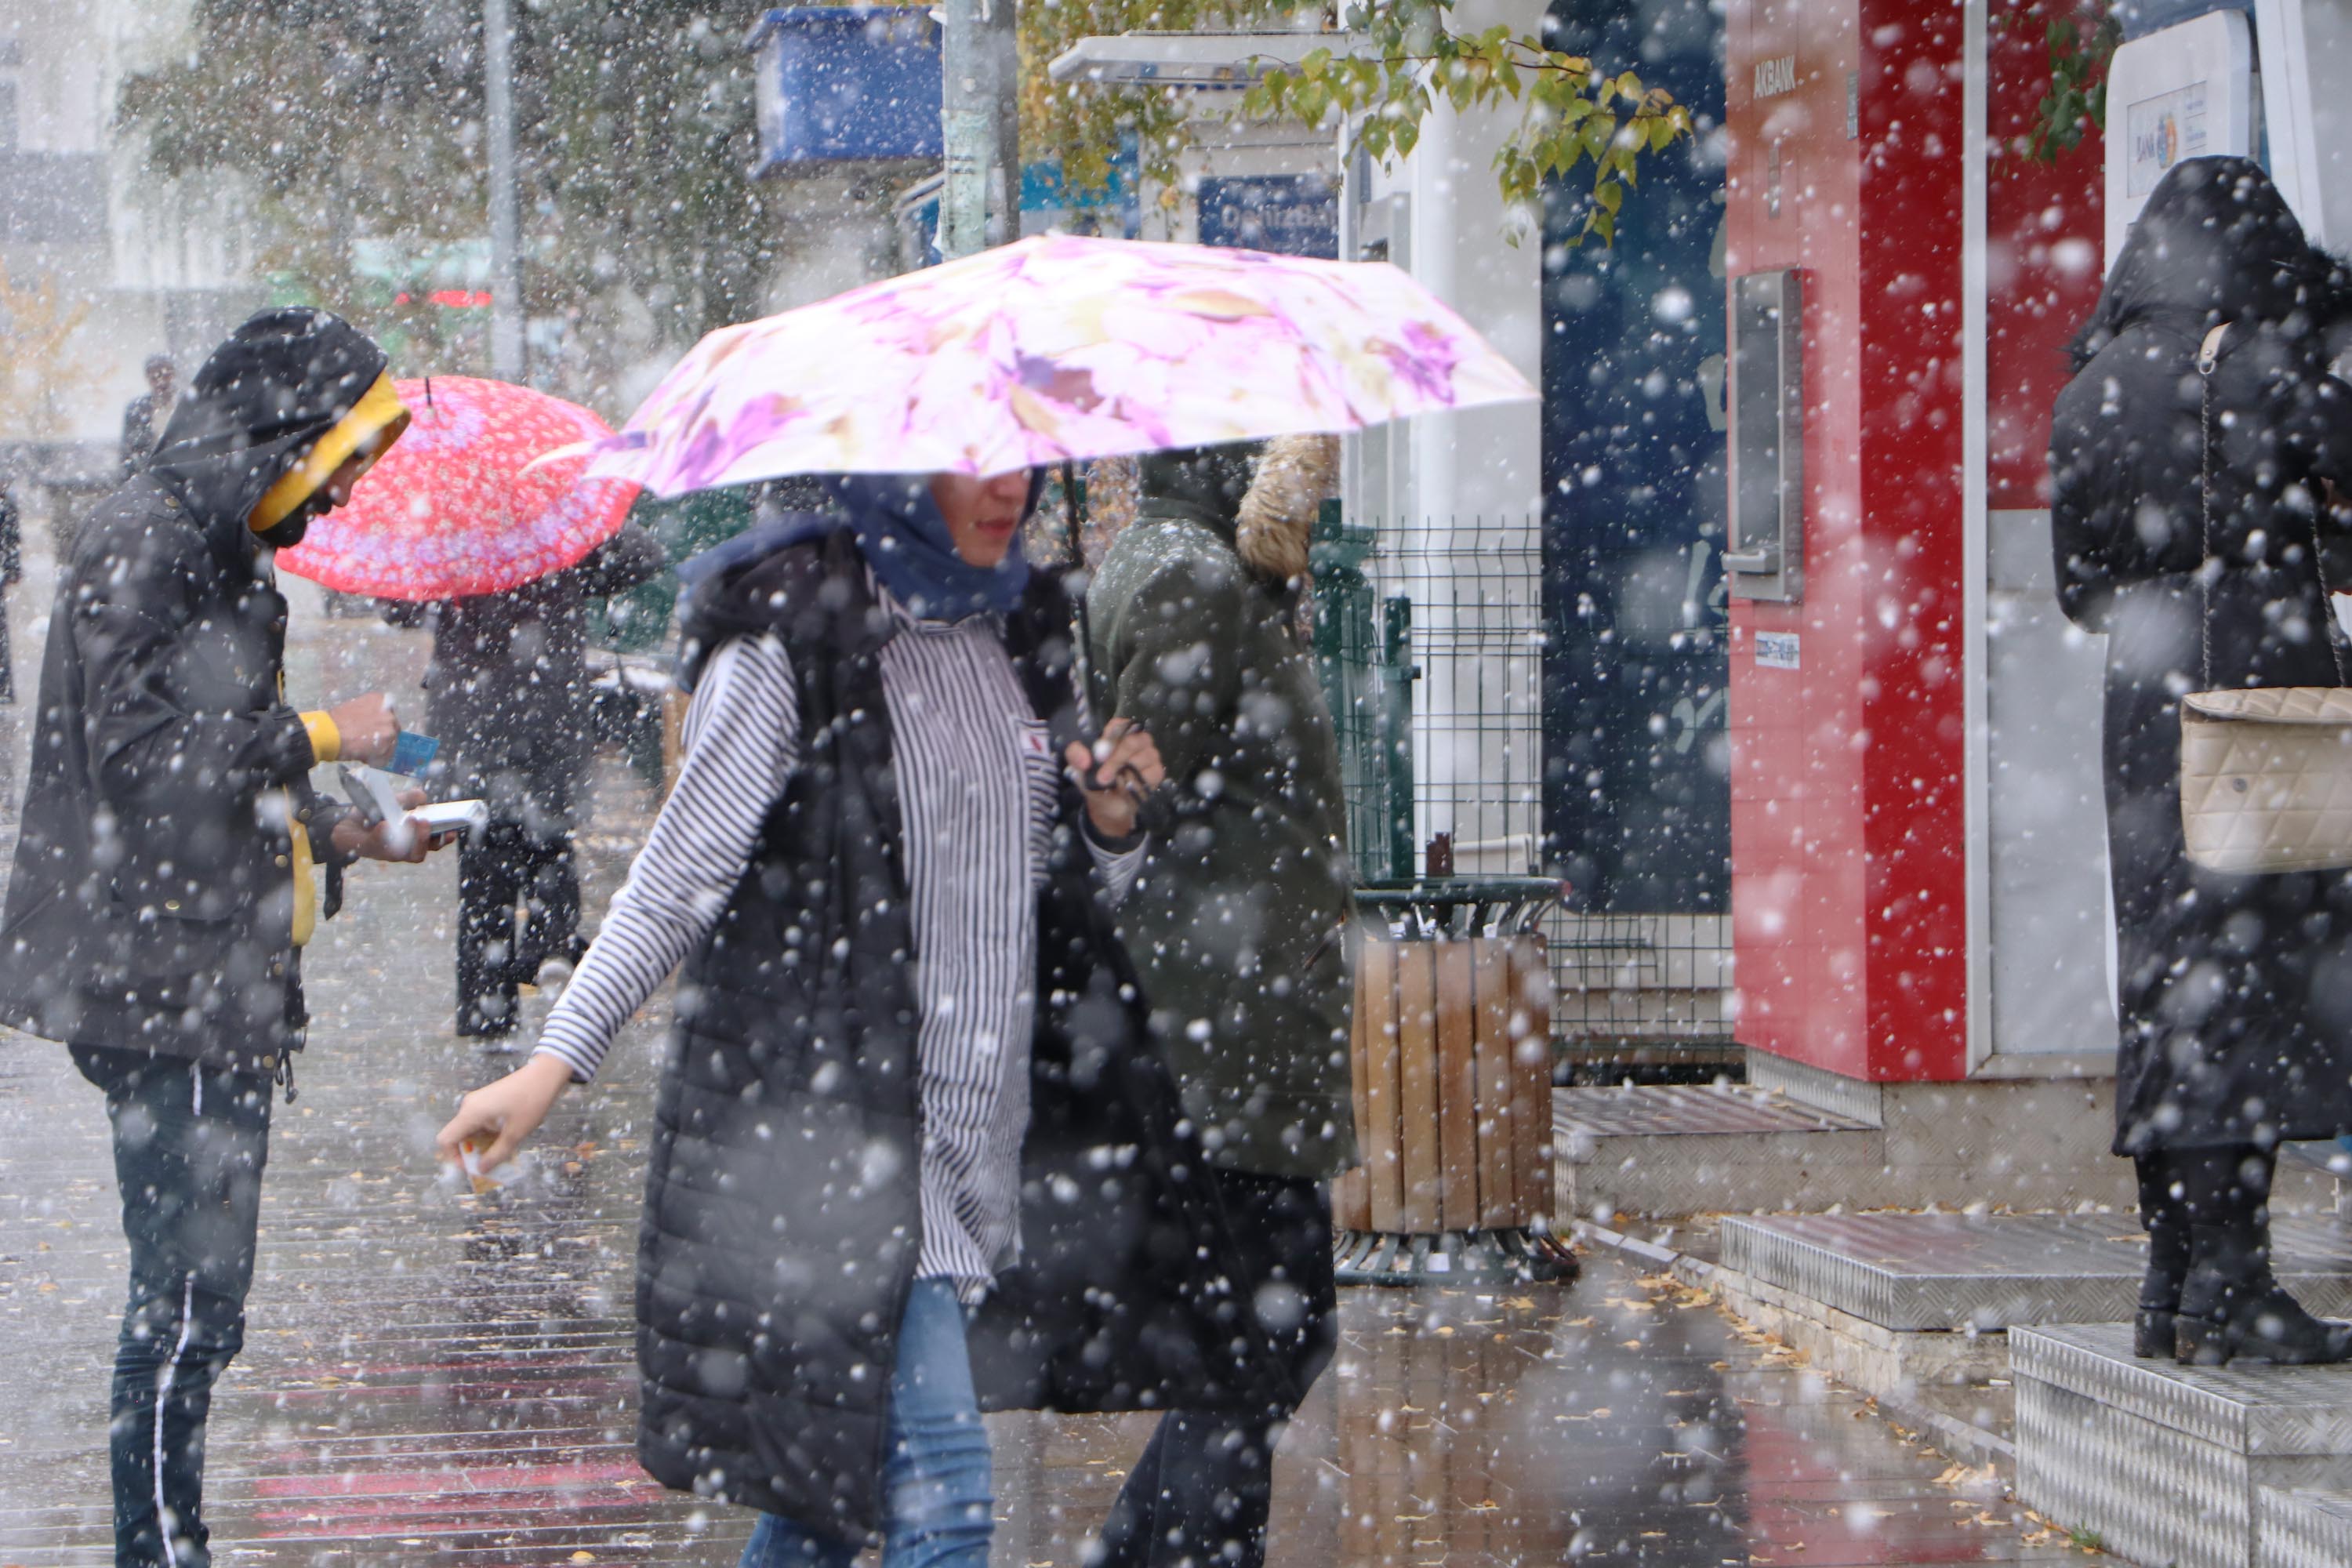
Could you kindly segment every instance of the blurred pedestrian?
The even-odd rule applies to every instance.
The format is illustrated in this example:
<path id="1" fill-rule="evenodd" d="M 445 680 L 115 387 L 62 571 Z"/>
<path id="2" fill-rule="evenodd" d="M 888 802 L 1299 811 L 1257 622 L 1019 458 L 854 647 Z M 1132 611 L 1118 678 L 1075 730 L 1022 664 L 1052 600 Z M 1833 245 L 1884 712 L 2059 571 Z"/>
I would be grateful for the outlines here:
<path id="1" fill-rule="evenodd" d="M 69 1047 L 82 1074 L 105 1091 L 131 1258 L 131 1287 L 114 1363 L 110 1444 L 118 1564 L 200 1568 L 209 1559 L 201 1506 L 202 1458 L 211 1388 L 242 1344 L 274 1075 L 293 1098 L 292 1061 L 306 1024 L 299 959 L 319 917 L 315 867 L 328 870 L 324 915 L 337 911 L 341 868 L 356 858 L 421 859 L 425 840 L 394 823 L 369 830 L 308 783 L 312 765 L 340 757 L 388 761 L 397 727 L 381 693 L 299 714 L 282 697 L 286 601 L 274 585 L 270 554 L 337 504 L 407 422 L 376 345 L 332 314 L 297 309 L 266 311 L 245 323 L 206 360 L 151 463 L 94 507 L 58 574 L 40 683 L 37 731 L 0 939 L 0 1018 Z"/>
<path id="2" fill-rule="evenodd" d="M 0 703 L 14 704 L 16 698 L 13 677 L 13 650 L 9 634 L 8 591 L 23 580 L 22 528 L 21 513 L 8 471 L 0 468 Z"/>
<path id="3" fill-rule="evenodd" d="M 134 398 L 124 407 L 120 445 L 121 477 L 126 480 L 155 451 L 160 435 L 167 427 L 176 406 L 176 370 L 169 355 L 156 354 L 147 358 L 142 370 L 149 390 Z"/>
<path id="4" fill-rule="evenodd" d="M 567 974 L 586 946 L 579 935 L 580 895 L 573 849 L 586 774 L 595 749 L 595 710 L 585 658 L 590 602 L 628 591 L 665 570 L 661 548 L 643 528 L 628 524 L 575 565 L 508 591 L 418 605 L 386 601 L 385 616 L 397 624 L 431 626 L 434 650 L 425 676 L 430 731 L 441 744 L 428 776 L 433 798 L 485 800 L 491 820 L 459 847 L 459 921 L 457 940 L 457 1032 L 501 1040 L 516 1029 L 518 987 L 539 981 L 542 969 Z"/>
<path id="5" fill-rule="evenodd" d="M 1237 1263 L 1163 1068 L 1145 1046 L 1131 979 L 1101 910 L 1133 872 L 1137 795 L 1160 782 L 1150 738 L 1113 724 L 1090 755 L 1072 681 L 1071 607 L 1055 575 L 1029 570 L 1016 539 L 1038 487 L 1022 472 L 994 478 L 873 476 L 838 482 L 845 514 L 760 529 L 713 553 L 691 577 L 683 665 L 693 693 L 682 772 L 629 878 L 523 1068 L 468 1096 L 440 1138 L 445 1158 L 478 1141 L 496 1164 L 536 1128 L 565 1083 L 593 1075 L 616 1033 L 682 957 L 681 1005 L 659 1089 L 639 1272 L 640 1458 L 663 1483 L 761 1510 L 746 1568 L 848 1563 L 873 1541 L 887 1568 L 986 1563 L 992 1501 L 982 1405 L 1102 1411 L 1229 1400 L 1281 1373 L 1224 1285 Z"/>
<path id="6" fill-rule="evenodd" d="M 1171 1409 L 1129 1474 L 1101 1533 L 1102 1568 L 1264 1563 L 1274 1449 L 1283 1426 L 1334 1349 L 1336 1295 L 1328 1180 L 1355 1159 L 1349 1067 L 1351 883 L 1338 739 L 1300 625 L 1312 524 L 1330 476 L 1329 442 L 1312 436 L 1269 442 L 1261 457 L 1243 444 L 1144 457 L 1137 516 L 1111 545 L 1087 593 L 1097 705 L 1152 735 L 1169 775 L 1174 821 L 1150 838 L 1136 889 L 1118 909 L 1118 929 L 1140 972 L 1153 1040 L 1169 1061 L 1245 1255 L 1238 1289 L 1290 1358 L 1290 1373 L 1243 1413 Z"/>
<path id="7" fill-rule="evenodd" d="M 2328 375 L 2322 325 L 2332 310 L 2330 270 L 2260 166 L 2243 158 L 2201 158 L 2175 164 L 2150 196 L 2073 348 L 2075 373 L 2055 406 L 2051 449 L 2053 542 L 2060 603 L 2074 625 L 2107 635 L 2104 763 L 2121 1005 L 2115 1152 L 2134 1158 L 2151 1254 L 2138 1304 L 2137 1352 L 2199 1361 L 2336 1362 L 2352 1355 L 2352 1327 L 2315 1320 L 2275 1281 L 2267 1205 L 2277 1143 L 2352 1131 L 2352 880 L 2342 875 L 2231 876 L 2199 869 L 2187 859 L 2179 794 L 2180 697 L 2205 689 L 2345 685 L 2352 658 L 2334 617 L 2329 584 L 2352 588 L 2340 492 L 2352 496 L 2352 388 Z"/>

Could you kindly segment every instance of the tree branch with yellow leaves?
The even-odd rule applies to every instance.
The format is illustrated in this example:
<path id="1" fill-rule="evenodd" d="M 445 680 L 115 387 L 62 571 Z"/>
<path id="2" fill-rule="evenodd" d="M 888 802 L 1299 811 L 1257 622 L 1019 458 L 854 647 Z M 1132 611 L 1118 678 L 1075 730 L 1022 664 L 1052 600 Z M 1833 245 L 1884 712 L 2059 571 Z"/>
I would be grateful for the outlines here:
<path id="1" fill-rule="evenodd" d="M 1540 38 L 1503 25 L 1468 33 L 1453 28 L 1454 0 L 1372 0 L 1346 9 L 1332 46 L 1313 49 L 1296 64 L 1266 63 L 1235 110 L 1242 117 L 1321 125 L 1336 113 L 1350 127 L 1349 146 L 1385 163 L 1412 153 L 1429 113 L 1441 103 L 1457 113 L 1516 103 L 1522 112 L 1493 159 L 1506 202 L 1532 208 L 1547 180 L 1566 177 L 1589 159 L 1592 166 L 1591 198 L 1575 244 L 1591 235 L 1611 243 L 1627 189 L 1637 186 L 1641 159 L 1694 133 L 1690 111 L 1631 71 L 1612 72 L 1591 58 L 1549 47 Z M 1037 151 L 1061 156 L 1067 182 L 1077 190 L 1099 189 L 1121 138 L 1134 138 L 1140 172 L 1173 192 L 1178 154 L 1192 141 L 1184 89 L 1048 82 L 1044 64 L 1083 36 L 1141 29 L 1185 30 L 1251 20 L 1251 9 L 1208 0 L 1043 0 L 1024 6 L 1024 140 Z"/>

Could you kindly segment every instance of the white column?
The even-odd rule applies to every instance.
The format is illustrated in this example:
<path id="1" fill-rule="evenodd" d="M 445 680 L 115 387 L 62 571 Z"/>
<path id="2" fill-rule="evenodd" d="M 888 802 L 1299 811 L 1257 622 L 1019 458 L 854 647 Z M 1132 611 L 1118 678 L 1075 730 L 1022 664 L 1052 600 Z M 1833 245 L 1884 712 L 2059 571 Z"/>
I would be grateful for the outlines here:
<path id="1" fill-rule="evenodd" d="M 1402 585 L 1413 597 L 1415 655 L 1423 674 L 1415 691 L 1416 847 L 1441 831 L 1454 838 L 1457 872 L 1524 873 L 1536 854 L 1540 818 L 1540 405 L 1534 402 L 1417 419 L 1400 434 L 1407 459 L 1400 495 L 1411 511 L 1383 522 L 1384 593 Z M 1491 163 L 1499 141 L 1519 122 L 1520 104 L 1461 115 L 1433 108 L 1399 184 L 1409 198 L 1409 268 L 1511 360 L 1531 383 L 1540 384 L 1542 346 L 1541 236 L 1528 216 L 1507 213 Z M 1451 23 L 1465 33 L 1498 24 L 1538 32 L 1544 8 L 1527 0 L 1465 0 Z"/>

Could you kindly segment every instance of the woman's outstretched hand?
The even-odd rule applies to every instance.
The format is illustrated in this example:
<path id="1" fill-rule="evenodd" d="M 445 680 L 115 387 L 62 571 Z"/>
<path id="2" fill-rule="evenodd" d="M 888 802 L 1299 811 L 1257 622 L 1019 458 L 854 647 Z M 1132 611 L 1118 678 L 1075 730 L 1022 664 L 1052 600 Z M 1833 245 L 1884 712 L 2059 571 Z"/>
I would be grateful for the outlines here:
<path id="1" fill-rule="evenodd" d="M 476 1171 L 484 1174 L 512 1157 L 524 1141 L 537 1129 L 572 1076 L 569 1065 L 553 1054 L 535 1053 L 524 1065 L 504 1078 L 465 1095 L 457 1112 L 437 1135 L 436 1149 L 441 1160 L 464 1167 L 464 1148 L 470 1143 L 478 1151 Z"/>
<path id="2" fill-rule="evenodd" d="M 1066 748 L 1066 763 L 1082 789 L 1088 817 L 1098 839 L 1123 840 L 1134 833 L 1142 800 L 1163 784 L 1166 777 L 1164 763 L 1150 733 L 1125 718 L 1111 719 L 1092 749 L 1075 742 Z"/>

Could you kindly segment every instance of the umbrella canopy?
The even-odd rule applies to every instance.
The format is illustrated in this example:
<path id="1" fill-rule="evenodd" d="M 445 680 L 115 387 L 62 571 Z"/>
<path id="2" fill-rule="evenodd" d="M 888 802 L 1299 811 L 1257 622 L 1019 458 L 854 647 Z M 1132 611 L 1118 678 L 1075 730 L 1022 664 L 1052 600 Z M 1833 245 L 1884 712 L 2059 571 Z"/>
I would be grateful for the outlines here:
<path id="1" fill-rule="evenodd" d="M 397 392 L 415 417 L 407 432 L 356 485 L 351 503 L 313 521 L 300 545 L 279 552 L 278 565 L 335 591 L 414 602 L 499 593 L 572 565 L 619 531 L 638 487 L 618 479 L 583 479 L 579 459 L 533 463 L 549 453 L 613 434 L 592 411 L 521 385 L 463 376 L 397 381 Z"/>
<path id="2" fill-rule="evenodd" d="M 1198 246 L 1045 235 L 853 290 L 832 300 L 709 334 L 661 383 L 617 437 L 603 443 L 590 472 L 630 479 L 663 495 L 802 473 L 953 471 L 989 474 L 1066 461 L 1306 432 L 1339 432 L 1420 413 L 1536 398 L 1537 391 L 1466 323 L 1405 272 L 1383 263 L 1345 263 Z"/>

